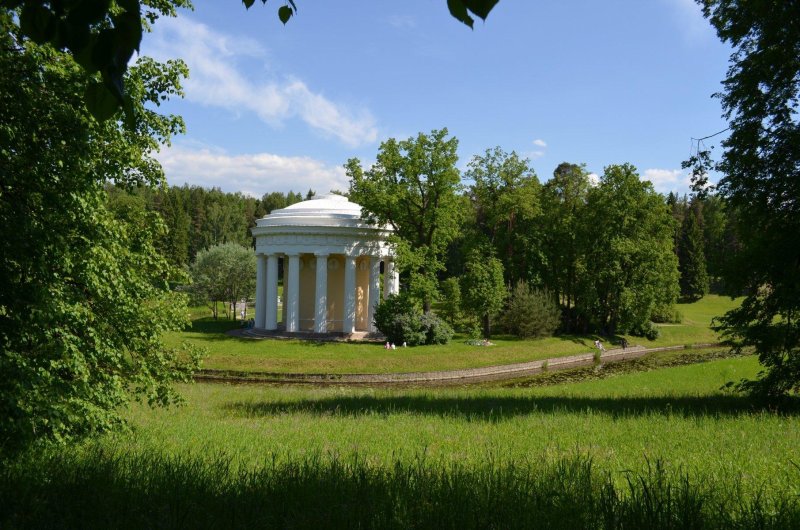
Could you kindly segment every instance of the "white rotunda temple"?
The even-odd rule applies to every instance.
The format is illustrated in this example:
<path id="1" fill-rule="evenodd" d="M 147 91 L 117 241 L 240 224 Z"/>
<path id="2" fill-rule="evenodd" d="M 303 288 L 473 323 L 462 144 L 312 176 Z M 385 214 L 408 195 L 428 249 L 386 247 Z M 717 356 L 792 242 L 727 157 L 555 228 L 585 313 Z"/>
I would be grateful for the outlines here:
<path id="1" fill-rule="evenodd" d="M 256 240 L 257 272 L 255 328 L 271 331 L 281 329 L 287 332 L 343 333 L 374 332 L 374 310 L 381 296 L 381 283 L 384 297 L 398 292 L 399 282 L 393 259 L 393 250 L 387 241 L 392 228 L 367 225 L 361 217 L 361 207 L 340 195 L 328 194 L 275 210 L 259 220 L 251 231 Z M 283 290 L 281 310 L 279 315 L 278 282 L 281 269 Z M 381 261 L 384 265 L 383 283 L 381 280 Z"/>

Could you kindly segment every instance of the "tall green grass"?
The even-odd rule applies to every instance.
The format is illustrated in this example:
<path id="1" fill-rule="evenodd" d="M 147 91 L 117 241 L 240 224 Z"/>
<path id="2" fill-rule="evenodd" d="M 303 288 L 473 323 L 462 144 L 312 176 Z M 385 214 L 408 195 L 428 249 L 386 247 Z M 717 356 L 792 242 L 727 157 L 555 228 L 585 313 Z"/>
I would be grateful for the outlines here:
<path id="1" fill-rule="evenodd" d="M 408 389 L 210 385 L 185 385 L 187 406 L 160 411 L 137 405 L 129 411 L 132 433 L 105 437 L 82 446 L 34 451 L 0 464 L 0 528 L 210 528 L 243 527 L 336 528 L 535 528 L 798 528 L 800 508 L 800 403 L 793 399 L 778 407 L 719 390 L 726 381 L 751 376 L 758 370 L 757 360 L 752 356 L 632 373 L 618 373 L 599 379 L 543 387 Z"/>
<path id="2" fill-rule="evenodd" d="M 230 458 L 220 454 L 204 459 L 164 454 L 126 454 L 93 450 L 66 456 L 51 452 L 27 456 L 0 472 L 0 525 L 4 528 L 431 528 L 797 528 L 800 524 L 800 504 L 796 495 L 760 493 L 747 495 L 735 484 L 693 477 L 660 461 L 649 462 L 643 468 L 625 472 L 626 483 L 620 487 L 605 473 L 596 469 L 591 458 L 578 455 L 553 461 L 498 461 L 479 466 L 396 460 L 387 466 L 374 466 L 357 455 L 332 459 L 313 455 L 291 462 L 268 460 L 259 468 L 233 467 Z"/>

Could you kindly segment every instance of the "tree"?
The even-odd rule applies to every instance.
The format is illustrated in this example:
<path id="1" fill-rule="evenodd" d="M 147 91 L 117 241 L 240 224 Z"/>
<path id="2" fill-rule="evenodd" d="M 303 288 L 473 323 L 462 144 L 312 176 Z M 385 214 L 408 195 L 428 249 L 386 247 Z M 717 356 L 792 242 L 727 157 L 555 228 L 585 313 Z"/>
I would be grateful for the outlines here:
<path id="1" fill-rule="evenodd" d="M 502 261 L 509 285 L 514 285 L 521 275 L 525 276 L 531 261 L 528 254 L 536 248 L 530 228 L 534 225 L 534 220 L 539 213 L 539 183 L 535 173 L 527 160 L 520 159 L 516 152 L 506 153 L 499 147 L 487 150 L 483 156 L 475 155 L 470 162 L 464 178 L 474 181 L 469 191 L 476 219 L 476 225 L 486 239 L 490 241 Z"/>
<path id="2" fill-rule="evenodd" d="M 193 279 L 192 290 L 198 298 L 210 303 L 213 316 L 217 318 L 217 302 L 222 301 L 230 302 L 230 307 L 235 308 L 237 301 L 252 299 L 255 292 L 256 264 L 256 257 L 252 250 L 234 243 L 228 243 L 211 247 L 207 250 L 199 252 L 192 267 L 192 275 Z M 236 320 L 236 312 L 232 309 L 232 318 Z"/>
<path id="3" fill-rule="evenodd" d="M 433 131 L 428 135 L 421 133 L 416 137 L 401 141 L 391 138 L 380 145 L 376 163 L 365 172 L 357 159 L 350 159 L 345 166 L 350 181 L 349 198 L 360 205 L 368 222 L 382 225 L 389 224 L 395 231 L 392 241 L 396 245 L 398 266 L 410 276 L 410 290 L 413 296 L 423 301 L 423 310 L 428 313 L 436 296 L 438 283 L 437 274 L 444 269 L 443 259 L 447 246 L 457 237 L 463 212 L 457 193 L 460 189 L 460 175 L 455 165 L 458 158 L 456 152 L 458 141 L 454 138 L 449 138 L 447 129 Z"/>
<path id="4" fill-rule="evenodd" d="M 0 435 L 1 450 L 45 439 L 62 441 L 106 431 L 123 423 L 120 412 L 131 399 L 144 399 L 153 405 L 165 405 L 178 400 L 172 383 L 189 379 L 199 360 L 194 353 L 166 347 L 160 338 L 165 331 L 181 329 L 187 319 L 185 298 L 170 291 L 169 282 L 180 280 L 180 274 L 154 248 L 163 226 L 157 217 L 134 202 L 110 204 L 103 186 L 109 181 L 125 187 L 162 182 L 163 174 L 151 154 L 155 146 L 183 127 L 180 118 L 159 115 L 151 109 L 170 93 L 180 92 L 179 78 L 186 73 L 182 63 L 159 64 L 143 58 L 128 71 L 126 81 L 135 106 L 136 122 L 126 127 L 114 119 L 98 124 L 86 111 L 81 98 L 89 82 L 70 56 L 43 46 L 23 42 L 8 10 L 0 10 L 0 185 Z"/>
<path id="5" fill-rule="evenodd" d="M 704 248 L 704 240 L 698 216 L 699 205 L 695 204 L 686 213 L 681 228 L 677 251 L 680 279 L 681 296 L 688 300 L 697 301 L 708 293 L 708 278 Z"/>
<path id="6" fill-rule="evenodd" d="M 504 283 L 502 262 L 495 257 L 491 248 L 486 249 L 473 249 L 465 265 L 465 272 L 461 279 L 461 289 L 467 311 L 482 321 L 484 338 L 490 338 L 491 332 L 491 318 L 501 310 L 506 297 L 506 291 Z"/>
<path id="7" fill-rule="evenodd" d="M 672 246 L 672 219 L 661 197 L 654 191 L 651 182 L 641 182 L 635 168 L 629 164 L 607 166 L 598 186 L 589 190 L 582 230 L 583 241 L 592 242 L 586 253 L 585 273 L 581 275 L 581 290 L 577 308 L 594 327 L 608 334 L 624 331 L 640 332 L 647 328 L 654 307 L 674 304 L 678 293 L 678 278 L 677 261 Z"/>
<path id="8" fill-rule="evenodd" d="M 509 297 L 506 308 L 501 317 L 503 326 L 510 332 L 522 338 L 528 338 L 543 337 L 552 335 L 558 327 L 560 320 L 560 311 L 558 305 L 552 298 L 547 291 L 531 288 L 525 281 L 521 281 L 516 284 Z"/>
<path id="9" fill-rule="evenodd" d="M 546 229 L 542 230 L 539 237 L 541 248 L 543 265 L 542 274 L 544 282 L 564 309 L 567 328 L 574 331 L 578 326 L 576 308 L 579 304 L 580 286 L 579 280 L 585 273 L 585 254 L 591 246 L 590 241 L 581 238 L 585 233 L 581 231 L 590 185 L 588 173 L 583 165 L 573 164 L 563 162 L 554 170 L 552 179 L 544 184 L 541 191 L 542 216 L 541 223 Z"/>
<path id="10" fill-rule="evenodd" d="M 5 9 L 19 9 L 19 27 L 23 35 L 40 44 L 49 43 L 56 49 L 69 51 L 78 63 L 90 74 L 99 73 L 100 79 L 93 80 L 86 88 L 84 98 L 87 107 L 94 117 L 101 121 L 111 118 L 118 110 L 123 109 L 129 119 L 133 119 L 135 98 L 125 92 L 128 61 L 139 48 L 143 32 L 143 19 L 151 24 L 161 15 L 174 16 L 177 8 L 191 8 L 190 0 L 120 0 L 114 3 L 91 0 L 75 0 L 68 2 L 57 2 L 49 0 L 3 0 L 1 6 Z M 472 28 L 474 21 L 470 13 L 484 20 L 498 0 L 447 0 L 448 9 L 453 17 Z M 289 0 L 277 10 L 278 19 L 285 25 L 297 11 L 296 1 Z M 242 0 L 248 10 L 256 0 Z"/>
<path id="11" fill-rule="evenodd" d="M 773 396 L 800 389 L 800 237 L 800 148 L 800 120 L 797 109 L 800 104 L 800 28 L 796 22 L 800 14 L 797 1 L 777 1 L 707 0 L 699 3 L 720 38 L 733 47 L 728 72 L 719 97 L 731 131 L 722 144 L 724 149 L 720 160 L 712 161 L 708 152 L 702 152 L 685 163 L 692 167 L 697 188 L 704 188 L 710 168 L 723 175 L 717 186 L 718 193 L 734 213 L 739 248 L 726 275 L 726 283 L 729 290 L 749 293 L 740 307 L 726 314 L 719 322 L 719 329 L 735 348 L 754 347 L 766 369 L 759 381 L 746 383 L 741 387 Z"/>

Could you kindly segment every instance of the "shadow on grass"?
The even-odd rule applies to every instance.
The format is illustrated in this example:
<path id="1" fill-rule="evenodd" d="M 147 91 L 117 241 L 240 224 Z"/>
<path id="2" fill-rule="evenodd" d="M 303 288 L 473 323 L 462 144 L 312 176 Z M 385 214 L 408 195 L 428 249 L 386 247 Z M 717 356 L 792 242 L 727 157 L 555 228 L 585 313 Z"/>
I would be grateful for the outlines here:
<path id="1" fill-rule="evenodd" d="M 401 413 L 421 414 L 445 417 L 462 417 L 469 420 L 490 421 L 501 421 L 508 418 L 536 414 L 571 413 L 601 413 L 620 418 L 648 415 L 677 415 L 687 417 L 718 416 L 735 416 L 763 412 L 794 416 L 800 414 L 800 399 L 788 399 L 779 405 L 763 403 L 744 396 L 722 395 L 705 397 L 609 398 L 553 397 L 444 397 L 411 396 L 393 397 L 375 397 L 369 396 L 339 397 L 291 402 L 235 402 L 224 407 L 232 413 L 247 417 L 260 417 L 291 413 L 303 413 L 323 416 L 338 415 L 357 417 L 379 414 L 385 415 Z"/>
<path id="2" fill-rule="evenodd" d="M 216 319 L 216 320 L 211 317 L 204 318 L 193 320 L 191 324 L 187 326 L 186 331 L 197 333 L 210 334 L 223 334 L 228 330 L 240 328 L 242 325 L 241 321 L 235 321 L 224 318 Z"/>

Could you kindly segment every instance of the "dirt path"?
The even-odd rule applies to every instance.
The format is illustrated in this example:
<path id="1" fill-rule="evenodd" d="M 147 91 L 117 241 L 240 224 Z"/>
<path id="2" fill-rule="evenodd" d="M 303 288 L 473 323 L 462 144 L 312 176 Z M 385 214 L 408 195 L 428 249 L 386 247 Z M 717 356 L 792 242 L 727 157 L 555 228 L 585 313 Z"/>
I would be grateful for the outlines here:
<path id="1" fill-rule="evenodd" d="M 362 385 L 373 386 L 434 385 L 461 384 L 520 378 L 539 373 L 544 370 L 553 371 L 591 365 L 595 363 L 595 352 L 513 364 L 459 370 L 376 374 L 310 374 L 288 373 L 244 372 L 217 370 L 201 370 L 195 374 L 195 380 L 213 382 L 248 383 L 309 384 L 318 385 Z M 601 356 L 600 363 L 611 363 L 641 357 L 652 352 L 687 349 L 684 345 L 653 348 L 645 348 L 641 346 L 609 350 Z M 692 345 L 691 349 L 719 347 L 718 343 Z"/>

